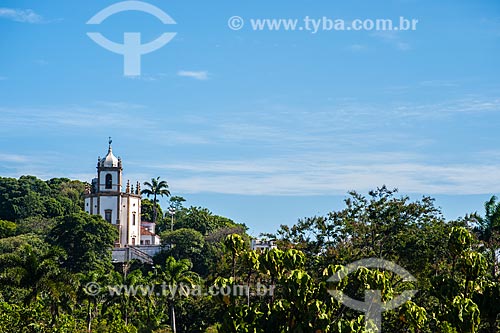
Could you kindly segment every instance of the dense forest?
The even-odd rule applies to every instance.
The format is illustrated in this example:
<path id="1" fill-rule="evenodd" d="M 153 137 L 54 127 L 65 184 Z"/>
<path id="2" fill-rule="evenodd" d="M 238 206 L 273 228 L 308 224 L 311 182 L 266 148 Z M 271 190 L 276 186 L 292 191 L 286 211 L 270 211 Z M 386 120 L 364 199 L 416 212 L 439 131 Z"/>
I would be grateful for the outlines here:
<path id="1" fill-rule="evenodd" d="M 500 332 L 500 276 L 498 254 L 500 243 L 500 206 L 495 196 L 485 203 L 485 211 L 469 214 L 455 221 L 446 221 L 430 196 L 414 201 L 383 186 L 365 195 L 354 192 L 348 194 L 343 210 L 299 220 L 294 224 L 281 226 L 275 233 L 261 236 L 276 241 L 277 249 L 252 252 L 246 226 L 213 213 L 208 208 L 187 206 L 183 197 L 170 196 L 169 207 L 161 207 L 155 200 L 143 199 L 142 218 L 146 221 L 156 220 L 164 247 L 151 264 L 132 261 L 125 264 L 112 262 L 111 251 L 118 232 L 100 216 L 90 216 L 82 210 L 86 183 L 62 178 L 45 181 L 32 176 L 23 176 L 18 179 L 0 177 L 0 332 L 288 332 L 367 332 L 364 314 L 348 307 L 332 295 L 331 290 L 336 290 L 362 301 L 366 290 L 379 290 L 385 304 L 407 289 L 418 291 L 413 298 L 394 309 L 382 313 L 382 332 Z M 345 271 L 348 264 L 363 258 L 378 258 L 393 262 L 410 272 L 415 281 L 406 281 L 392 271 L 362 267 L 333 283 L 329 278 Z M 234 286 L 243 286 L 246 293 L 236 294 Z M 167 211 L 176 208 L 174 224 Z"/>

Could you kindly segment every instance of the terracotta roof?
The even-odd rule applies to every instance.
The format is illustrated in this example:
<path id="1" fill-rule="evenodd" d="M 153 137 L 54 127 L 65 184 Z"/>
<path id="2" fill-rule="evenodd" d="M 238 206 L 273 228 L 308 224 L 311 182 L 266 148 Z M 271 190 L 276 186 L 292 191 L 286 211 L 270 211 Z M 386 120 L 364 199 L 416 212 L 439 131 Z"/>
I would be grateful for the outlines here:
<path id="1" fill-rule="evenodd" d="M 155 234 L 154 234 L 148 230 L 144 227 L 141 227 L 140 233 L 142 234 L 140 235 L 155 236 Z"/>

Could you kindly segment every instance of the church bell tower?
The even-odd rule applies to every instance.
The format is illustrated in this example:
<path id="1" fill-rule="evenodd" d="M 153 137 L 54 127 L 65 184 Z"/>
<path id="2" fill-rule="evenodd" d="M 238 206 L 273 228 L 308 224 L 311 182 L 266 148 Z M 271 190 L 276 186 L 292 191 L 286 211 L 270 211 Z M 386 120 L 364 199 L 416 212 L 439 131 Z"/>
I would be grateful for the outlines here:
<path id="1" fill-rule="evenodd" d="M 92 215 L 100 215 L 108 222 L 116 226 L 119 232 L 119 238 L 115 244 L 116 247 L 131 246 L 139 245 L 140 235 L 141 202 L 140 183 L 137 182 L 135 193 L 129 182 L 127 184 L 126 191 L 122 193 L 122 160 L 113 155 L 111 138 L 109 138 L 107 155 L 103 158 L 98 157 L 97 168 L 97 178 L 93 178 L 91 187 L 86 189 L 85 202 L 85 210 Z"/>

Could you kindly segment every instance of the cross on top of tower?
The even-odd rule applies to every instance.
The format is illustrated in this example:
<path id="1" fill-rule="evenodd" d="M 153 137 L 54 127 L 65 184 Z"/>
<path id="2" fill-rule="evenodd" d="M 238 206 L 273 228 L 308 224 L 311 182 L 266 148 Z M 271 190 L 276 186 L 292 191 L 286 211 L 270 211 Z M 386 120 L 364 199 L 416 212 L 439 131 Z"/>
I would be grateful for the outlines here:
<path id="1" fill-rule="evenodd" d="M 107 155 L 102 159 L 100 161 L 100 166 L 103 167 L 121 167 L 121 162 L 120 158 L 117 158 L 113 155 L 112 150 L 112 138 L 108 136 L 108 145 L 109 143 L 108 151 Z"/>

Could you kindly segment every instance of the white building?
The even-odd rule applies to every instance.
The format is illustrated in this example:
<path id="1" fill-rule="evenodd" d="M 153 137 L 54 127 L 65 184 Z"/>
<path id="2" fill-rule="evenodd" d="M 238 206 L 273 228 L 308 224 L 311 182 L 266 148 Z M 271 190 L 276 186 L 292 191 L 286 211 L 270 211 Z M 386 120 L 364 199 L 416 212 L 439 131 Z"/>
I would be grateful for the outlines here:
<path id="1" fill-rule="evenodd" d="M 251 242 L 251 249 L 255 251 L 257 250 L 262 251 L 269 250 L 277 248 L 276 244 L 275 244 L 274 240 L 268 240 L 252 239 Z"/>
<path id="2" fill-rule="evenodd" d="M 85 211 L 94 215 L 100 215 L 107 221 L 115 225 L 119 232 L 119 237 L 114 247 L 134 246 L 139 245 L 141 238 L 141 203 L 140 184 L 138 181 L 135 190 L 131 188 L 129 180 L 127 183 L 125 192 L 122 192 L 122 160 L 113 156 L 110 138 L 108 152 L 104 158 L 98 158 L 97 169 L 97 178 L 92 179 L 92 186 L 86 189 L 85 202 Z"/>
<path id="3" fill-rule="evenodd" d="M 157 234 L 156 236 L 155 230 L 156 224 L 152 222 L 142 221 L 141 224 L 141 231 L 140 244 L 141 246 L 160 245 L 160 238 Z"/>

